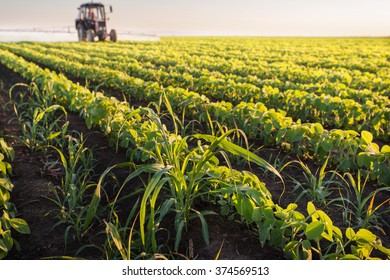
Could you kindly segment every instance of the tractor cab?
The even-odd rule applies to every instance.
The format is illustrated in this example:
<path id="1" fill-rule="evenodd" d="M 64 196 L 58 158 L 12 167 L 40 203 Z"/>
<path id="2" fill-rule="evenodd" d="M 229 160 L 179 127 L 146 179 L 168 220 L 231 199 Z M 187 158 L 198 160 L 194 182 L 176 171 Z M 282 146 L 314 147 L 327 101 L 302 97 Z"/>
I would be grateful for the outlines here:
<path id="1" fill-rule="evenodd" d="M 79 41 L 84 41 L 93 42 L 97 37 L 99 41 L 104 41 L 109 37 L 110 41 L 117 42 L 117 35 L 115 30 L 111 30 L 111 31 L 108 35 L 107 30 L 107 22 L 108 18 L 106 17 L 105 6 L 100 3 L 94 3 L 92 2 L 83 4 L 78 8 L 79 12 L 76 21 L 76 28 L 78 32 L 78 37 Z M 110 12 L 112 12 L 112 8 L 110 5 Z"/>

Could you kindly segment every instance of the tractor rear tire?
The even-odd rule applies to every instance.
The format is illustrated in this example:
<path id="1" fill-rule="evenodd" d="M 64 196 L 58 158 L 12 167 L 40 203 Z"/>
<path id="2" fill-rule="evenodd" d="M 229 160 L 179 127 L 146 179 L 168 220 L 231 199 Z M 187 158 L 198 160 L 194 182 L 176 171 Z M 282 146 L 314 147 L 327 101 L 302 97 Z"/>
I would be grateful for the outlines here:
<path id="1" fill-rule="evenodd" d="M 95 37 L 95 33 L 93 29 L 88 29 L 86 33 L 87 33 L 86 36 L 87 42 L 94 42 Z"/>
<path id="2" fill-rule="evenodd" d="M 86 41 L 86 37 L 85 28 L 81 25 L 79 25 L 77 31 L 78 29 L 78 41 L 81 42 Z"/>
<path id="3" fill-rule="evenodd" d="M 117 34 L 116 30 L 112 29 L 110 32 L 110 40 L 113 42 L 117 42 Z"/>

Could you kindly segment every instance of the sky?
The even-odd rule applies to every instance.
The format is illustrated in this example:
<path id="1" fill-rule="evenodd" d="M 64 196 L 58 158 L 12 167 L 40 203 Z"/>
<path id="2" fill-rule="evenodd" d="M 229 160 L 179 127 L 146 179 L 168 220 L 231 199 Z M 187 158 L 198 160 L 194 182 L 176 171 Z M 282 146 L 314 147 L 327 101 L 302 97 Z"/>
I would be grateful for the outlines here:
<path id="1" fill-rule="evenodd" d="M 106 0 L 101 0 L 102 4 L 113 5 L 114 14 L 110 14 L 109 28 L 147 34 L 166 35 L 235 35 L 258 36 L 390 36 L 390 0 Z M 68 26 L 73 29 L 78 6 L 87 0 L 0 0 L 0 29 L 21 27 L 30 28 L 48 28 Z"/>

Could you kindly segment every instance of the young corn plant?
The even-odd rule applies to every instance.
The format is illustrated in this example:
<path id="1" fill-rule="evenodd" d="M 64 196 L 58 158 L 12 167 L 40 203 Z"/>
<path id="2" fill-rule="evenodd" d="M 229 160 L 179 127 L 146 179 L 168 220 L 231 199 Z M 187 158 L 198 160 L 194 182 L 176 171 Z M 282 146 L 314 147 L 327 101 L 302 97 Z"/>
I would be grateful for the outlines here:
<path id="1" fill-rule="evenodd" d="M 10 100 L 12 100 L 19 108 L 23 108 L 23 111 L 37 107 L 47 108 L 54 105 L 53 99 L 53 95 L 44 94 L 46 90 L 52 91 L 48 87 L 44 90 L 40 90 L 39 86 L 33 82 L 30 84 L 18 83 L 14 85 L 10 88 L 9 93 Z M 16 90 L 20 88 L 26 89 L 14 94 L 15 89 Z"/>
<path id="2" fill-rule="evenodd" d="M 388 198 L 375 205 L 375 199 L 378 194 L 385 192 L 390 193 L 390 187 L 388 186 L 378 188 L 368 193 L 365 191 L 369 180 L 370 174 L 364 171 L 359 169 L 355 177 L 350 173 L 346 173 L 344 177 L 344 181 L 346 185 L 345 189 L 347 194 L 346 197 L 342 197 L 338 200 L 343 203 L 338 205 L 343 206 L 343 211 L 346 212 L 344 216 L 353 216 L 354 222 L 348 222 L 359 227 L 365 228 L 378 227 L 382 224 L 388 225 L 383 217 L 390 213 L 390 207 L 384 207 L 390 205 L 390 198 Z"/>
<path id="3" fill-rule="evenodd" d="M 113 211 L 113 219 L 110 221 L 104 221 L 106 226 L 105 231 L 107 236 L 106 243 L 104 246 L 107 259 L 117 259 L 119 258 L 123 260 L 137 259 L 141 254 L 139 249 L 141 244 L 139 236 L 139 230 L 135 229 L 136 223 L 139 216 L 139 211 L 137 215 L 136 213 L 139 208 L 139 198 L 132 207 L 128 216 L 124 224 L 122 225 L 117 214 Z M 131 221 L 132 223 L 130 227 Z"/>
<path id="4" fill-rule="evenodd" d="M 147 164 L 136 166 L 131 162 L 125 162 L 106 169 L 100 177 L 95 189 L 93 197 L 87 209 L 83 229 L 87 230 L 90 227 L 97 215 L 101 198 L 101 194 L 104 190 L 104 182 L 112 170 L 116 168 L 130 168 L 135 169 L 132 173 L 128 175 L 118 190 L 117 194 L 108 206 L 109 213 L 105 222 L 106 228 L 106 233 L 108 238 L 105 246 L 105 250 L 107 257 L 120 258 L 124 259 L 155 258 L 155 257 L 161 246 L 157 244 L 156 234 L 159 230 L 159 224 L 171 208 L 172 202 L 165 202 L 160 206 L 156 206 L 156 202 L 158 194 L 166 180 L 161 180 L 161 177 L 164 173 L 166 169 L 162 164 Z M 124 223 L 119 220 L 115 210 L 118 203 L 127 204 L 128 199 L 142 194 L 141 206 L 138 208 L 139 198 L 135 204 L 130 206 L 130 213 Z M 148 174 L 152 176 L 145 185 L 145 188 L 141 188 L 127 195 L 122 195 L 123 188 L 135 178 L 143 174 Z M 149 204 L 154 210 L 146 211 Z M 145 196 L 146 191 L 148 194 L 153 193 L 152 197 Z M 142 224 L 142 227 L 136 227 L 136 224 Z M 139 211 L 135 219 L 134 216 L 136 211 Z M 137 219 L 143 221 L 140 223 L 136 223 Z M 134 224 L 129 228 L 130 222 Z"/>
<path id="5" fill-rule="evenodd" d="M 74 230 L 75 236 L 80 240 L 87 230 L 83 228 L 86 213 L 85 202 L 85 192 L 90 188 L 96 185 L 92 181 L 92 175 L 95 163 L 94 164 L 93 152 L 84 146 L 83 134 L 81 134 L 79 138 L 71 136 L 68 136 L 68 145 L 65 153 L 56 147 L 51 146 L 58 154 L 60 161 L 49 162 L 47 165 L 58 166 L 63 170 L 62 186 L 56 186 L 52 188 L 53 197 L 47 198 L 58 206 L 56 217 L 60 220 L 53 227 L 63 224 L 67 226 L 65 234 L 65 242 L 67 242 L 70 230 Z"/>
<path id="6" fill-rule="evenodd" d="M 62 116 L 59 117 L 53 120 L 53 114 L 59 110 L 63 111 L 66 117 L 66 110 L 61 106 L 57 105 L 53 105 L 45 109 L 39 107 L 35 109 L 31 117 L 29 117 L 22 113 L 20 114 L 17 113 L 18 118 L 21 122 L 22 130 L 22 142 L 29 148 L 31 153 L 35 153 L 39 149 L 52 143 L 55 139 L 64 134 L 67 130 L 68 122 L 67 122 L 60 127 L 59 123 L 62 119 Z"/>
<path id="7" fill-rule="evenodd" d="M 318 202 L 327 206 L 328 202 L 328 198 L 331 194 L 335 186 L 340 186 L 342 182 L 340 182 L 335 179 L 338 173 L 335 171 L 325 171 L 328 163 L 329 157 L 328 157 L 323 164 L 320 169 L 313 173 L 309 167 L 303 162 L 301 160 L 297 161 L 292 161 L 286 164 L 283 168 L 292 163 L 298 163 L 298 165 L 303 171 L 302 173 L 305 179 L 303 182 L 292 177 L 291 177 L 295 185 L 294 191 L 300 189 L 301 191 L 300 195 L 297 197 L 297 201 L 301 199 L 304 195 L 308 197 L 315 202 Z M 328 174 L 330 174 L 330 178 L 327 178 Z"/>
<path id="8" fill-rule="evenodd" d="M 157 115 L 162 117 L 166 114 L 170 116 L 171 121 L 174 126 L 174 133 L 183 137 L 186 135 L 191 135 L 195 133 L 197 127 L 201 127 L 203 123 L 196 119 L 187 119 L 188 114 L 186 112 L 189 108 L 192 103 L 191 99 L 186 100 L 182 102 L 180 107 L 181 109 L 181 117 L 175 113 L 171 103 L 166 92 L 162 93 L 160 97 L 158 104 L 154 103 L 155 105 Z M 207 124 L 211 126 L 210 133 L 214 136 L 214 130 L 213 123 L 210 116 L 206 110 L 208 118 Z M 163 114 L 162 109 L 164 105 L 168 113 Z"/>
<path id="9" fill-rule="evenodd" d="M 209 211 L 199 211 L 193 208 L 195 200 L 209 193 L 210 189 L 210 181 L 216 178 L 209 176 L 209 170 L 219 164 L 217 155 L 227 152 L 233 155 L 241 157 L 275 173 L 282 179 L 277 170 L 268 163 L 259 157 L 245 149 L 226 140 L 231 135 L 237 130 L 229 130 L 218 137 L 212 135 L 196 134 L 191 137 L 204 140 L 211 142 L 210 145 L 202 145 L 198 143 L 198 147 L 189 150 L 188 146 L 189 136 L 182 139 L 176 135 L 168 135 L 156 114 L 150 110 L 149 115 L 152 120 L 157 123 L 162 132 L 163 140 L 161 145 L 156 147 L 156 153 L 160 157 L 155 159 L 170 168 L 166 171 L 169 180 L 166 182 L 169 186 L 170 194 L 174 201 L 175 221 L 176 236 L 175 241 L 175 250 L 177 250 L 180 242 L 183 230 L 187 230 L 189 221 L 196 218 L 200 220 L 202 227 L 202 232 L 205 243 L 209 244 L 208 228 L 204 215 L 216 214 Z"/>
<path id="10" fill-rule="evenodd" d="M 41 149 L 50 144 L 61 144 L 64 140 L 64 136 L 68 127 L 68 121 L 66 123 L 67 113 L 64 107 L 53 103 L 53 101 L 41 92 L 35 84 L 28 85 L 24 84 L 16 84 L 9 90 L 10 99 L 14 105 L 14 111 L 22 130 L 21 141 L 29 148 L 31 153 L 35 153 L 37 149 Z M 14 91 L 20 87 L 25 88 L 25 91 L 21 92 L 14 97 L 12 96 Z"/>
<path id="11" fill-rule="evenodd" d="M 182 138 L 176 134 L 172 134 L 168 132 L 158 116 L 151 109 L 144 109 L 148 114 L 149 118 L 156 123 L 160 133 L 154 133 L 156 139 L 153 149 L 148 150 L 150 159 L 157 163 L 138 166 L 136 170 L 125 180 L 127 181 L 142 173 L 148 173 L 152 175 L 145 187 L 140 206 L 139 223 L 139 228 L 142 245 L 146 253 L 157 254 L 159 249 L 156 238 L 156 233 L 163 218 L 167 213 L 171 212 L 175 213 L 174 224 L 176 232 L 174 250 L 178 250 L 183 232 L 187 230 L 189 222 L 194 219 L 199 219 L 201 223 L 201 228 L 205 244 L 209 243 L 208 227 L 205 216 L 215 213 L 208 211 L 200 211 L 194 208 L 195 202 L 203 197 L 210 194 L 210 189 L 216 180 L 215 175 L 211 170 L 217 168 L 219 164 L 218 155 L 228 153 L 245 158 L 275 173 L 281 178 L 280 174 L 267 162 L 245 149 L 225 140 L 236 130 L 231 130 L 218 137 L 210 135 L 198 134 Z M 107 175 L 108 170 L 102 176 L 98 184 L 93 198 L 88 208 L 86 227 L 90 224 L 94 218 L 101 198 L 102 179 Z M 189 139 L 197 139 L 197 145 L 193 148 L 189 148 Z M 210 141 L 210 145 L 202 145 L 200 140 Z"/>

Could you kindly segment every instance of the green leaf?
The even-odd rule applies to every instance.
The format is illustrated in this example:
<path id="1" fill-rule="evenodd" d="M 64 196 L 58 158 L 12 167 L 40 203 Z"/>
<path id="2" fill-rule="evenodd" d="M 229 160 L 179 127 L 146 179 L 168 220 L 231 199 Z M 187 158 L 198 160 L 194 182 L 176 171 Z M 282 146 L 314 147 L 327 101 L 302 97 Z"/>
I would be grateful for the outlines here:
<path id="1" fill-rule="evenodd" d="M 390 153 L 390 146 L 388 145 L 384 145 L 381 149 L 381 153 Z"/>
<path id="2" fill-rule="evenodd" d="M 283 244 L 283 234 L 282 230 L 278 228 L 273 228 L 270 234 L 270 245 L 278 247 L 281 247 Z"/>
<path id="3" fill-rule="evenodd" d="M 170 211 L 175 202 L 175 200 L 174 198 L 170 198 L 170 199 L 165 200 L 163 204 L 161 205 L 159 210 L 158 211 L 159 216 L 157 220 L 156 219 L 156 224 L 157 224 L 161 223 L 166 214 Z"/>
<path id="4" fill-rule="evenodd" d="M 57 137 L 62 133 L 60 132 L 54 132 L 56 133 L 52 133 L 48 136 L 47 140 L 51 140 L 56 138 Z"/>
<path id="5" fill-rule="evenodd" d="M 305 233 L 307 238 L 311 240 L 315 240 L 319 238 L 322 234 L 324 232 L 325 226 L 323 222 L 317 221 L 312 221 L 306 228 Z"/>
<path id="6" fill-rule="evenodd" d="M 252 216 L 253 212 L 254 204 L 249 198 L 245 197 L 243 197 L 241 201 L 241 213 L 246 220 L 250 223 L 252 222 Z"/>
<path id="7" fill-rule="evenodd" d="M 286 209 L 288 212 L 291 211 L 295 210 L 298 206 L 298 205 L 294 203 L 290 203 L 287 207 Z"/>
<path id="8" fill-rule="evenodd" d="M 386 254 L 387 257 L 390 258 L 390 249 L 384 247 L 380 245 L 378 245 L 377 248 L 378 250 L 385 254 Z"/>
<path id="9" fill-rule="evenodd" d="M 344 260 L 361 260 L 360 258 L 352 254 L 348 254 L 346 255 L 340 259 Z"/>
<path id="10" fill-rule="evenodd" d="M 3 240 L 1 238 L 0 241 L 0 260 L 2 257 L 1 253 L 2 251 L 7 253 L 9 251 L 7 246 Z"/>
<path id="11" fill-rule="evenodd" d="M 262 248 L 265 244 L 265 243 L 270 235 L 271 230 L 273 229 L 275 224 L 275 220 L 273 219 L 266 219 L 264 223 L 259 226 L 259 238 Z"/>
<path id="12" fill-rule="evenodd" d="M 287 245 L 286 243 L 286 245 L 283 249 L 284 252 L 288 252 L 293 251 L 296 247 L 297 246 L 299 245 L 299 242 L 295 240 L 290 241 Z"/>
<path id="13" fill-rule="evenodd" d="M 321 146 L 325 152 L 330 152 L 332 150 L 333 146 L 333 144 L 331 140 L 330 139 L 326 139 L 328 140 L 325 140 L 321 142 Z"/>
<path id="14" fill-rule="evenodd" d="M 319 123 L 316 123 L 313 125 L 314 131 L 317 135 L 320 135 L 324 130 L 323 126 Z"/>
<path id="15" fill-rule="evenodd" d="M 169 178 L 161 179 L 162 176 L 172 168 L 172 166 L 168 166 L 157 171 L 150 180 L 146 188 L 143 196 L 141 201 L 140 212 L 140 232 L 142 244 L 145 245 L 146 243 L 145 227 L 144 227 L 146 219 L 148 213 L 146 209 L 147 207 L 147 200 L 148 202 L 150 196 L 154 193 L 154 198 L 157 199 L 157 195 L 161 188 L 168 179 Z M 153 215 L 150 219 L 154 219 Z M 156 193 L 153 192 L 156 191 Z"/>
<path id="16" fill-rule="evenodd" d="M 5 203 L 9 201 L 10 197 L 10 193 L 6 190 L 0 187 L 0 208 Z"/>
<path id="17" fill-rule="evenodd" d="M 0 172 L 4 174 L 7 174 L 7 170 L 6 166 L 4 162 L 3 163 L 1 158 L 2 154 L 1 153 L 0 156 Z"/>
<path id="18" fill-rule="evenodd" d="M 14 186 L 13 185 L 8 178 L 0 178 L 0 186 L 11 192 Z"/>
<path id="19" fill-rule="evenodd" d="M 91 224 L 99 205 L 101 197 L 101 190 L 105 177 L 115 168 L 121 168 L 126 167 L 133 166 L 133 162 L 126 162 L 118 164 L 113 166 L 106 169 L 100 177 L 87 211 L 87 212 L 83 228 L 83 232 L 87 230 Z M 159 164 L 148 164 L 146 165 L 141 165 L 132 173 L 126 178 L 125 183 L 145 172 L 155 172 L 162 168 L 163 166 Z"/>
<path id="20" fill-rule="evenodd" d="M 376 239 L 376 235 L 375 235 L 370 231 L 366 229 L 359 229 L 359 230 L 356 234 L 356 243 L 361 246 L 363 246 L 368 243 L 373 243 Z"/>
<path id="21" fill-rule="evenodd" d="M 13 228 L 20 233 L 25 234 L 30 234 L 30 229 L 26 221 L 22 219 L 18 218 L 13 218 L 9 220 L 10 223 Z"/>
<path id="22" fill-rule="evenodd" d="M 0 247 L 0 260 L 5 258 L 7 256 L 7 252 L 2 250 Z M 1 243 L 0 246 L 1 248 Z"/>
<path id="23" fill-rule="evenodd" d="M 228 205 L 225 205 L 221 206 L 221 215 L 223 216 L 227 216 L 230 212 L 230 207 Z"/>
<path id="24" fill-rule="evenodd" d="M 364 130 L 361 133 L 361 137 L 362 139 L 367 145 L 371 143 L 373 139 L 373 135 L 369 132 Z"/>
<path id="25" fill-rule="evenodd" d="M 282 177 L 280 173 L 270 164 L 266 161 L 250 151 L 239 146 L 224 139 L 230 134 L 237 130 L 232 129 L 227 132 L 221 136 L 217 137 L 212 135 L 200 134 L 196 134 L 192 136 L 199 139 L 203 139 L 209 142 L 212 142 L 212 145 L 217 145 L 227 151 L 234 155 L 239 156 L 251 162 L 255 163 L 259 166 L 273 173 L 280 178 L 282 182 L 284 182 Z"/>
<path id="26" fill-rule="evenodd" d="M 275 219 L 274 215 L 274 211 L 273 211 L 272 207 L 269 206 L 261 208 L 262 214 L 265 218 L 273 220 Z"/>
<path id="27" fill-rule="evenodd" d="M 371 162 L 370 157 L 367 153 L 363 152 L 362 152 L 358 154 L 357 158 L 357 162 L 359 167 L 369 167 Z"/>
<path id="28" fill-rule="evenodd" d="M 311 260 L 312 258 L 312 254 L 311 245 L 310 241 L 306 240 L 303 240 L 301 244 L 302 250 L 302 259 L 307 260 Z"/>
<path id="29" fill-rule="evenodd" d="M 206 245 L 208 246 L 209 244 L 209 237 L 208 226 L 206 221 L 202 213 L 198 211 L 194 210 L 191 211 L 194 211 L 199 218 L 201 222 L 202 230 L 203 239 L 204 239 Z"/>
<path id="30" fill-rule="evenodd" d="M 122 241 L 119 233 L 116 227 L 110 222 L 108 223 L 106 223 L 106 233 L 110 235 L 115 245 L 119 251 L 121 255 L 123 260 L 125 260 L 127 259 L 127 255 L 125 250 L 123 247 Z"/>
<path id="31" fill-rule="evenodd" d="M 354 230 L 353 229 L 349 227 L 349 228 L 346 229 L 346 233 L 345 233 L 348 240 L 353 240 L 355 239 L 355 235 L 356 235 Z"/>
<path id="32" fill-rule="evenodd" d="M 252 219 L 254 222 L 258 222 L 262 220 L 263 217 L 262 212 L 260 207 L 255 207 L 253 210 L 252 215 Z"/>
<path id="33" fill-rule="evenodd" d="M 307 211 L 310 216 L 312 215 L 317 211 L 313 203 L 312 202 L 308 202 L 307 207 Z"/>
<path id="34" fill-rule="evenodd" d="M 337 239 L 342 240 L 343 236 L 342 231 L 340 230 L 341 229 L 333 225 L 332 227 L 334 234 Z"/>
<path id="35" fill-rule="evenodd" d="M 185 221 L 183 220 L 181 220 L 178 225 L 176 235 L 174 249 L 176 251 L 178 251 L 179 246 L 182 234 L 183 229 L 185 224 Z"/>
<path id="36" fill-rule="evenodd" d="M 267 241 L 268 237 L 269 237 L 270 229 L 266 228 L 262 228 L 259 232 L 259 240 L 262 247 L 264 246 L 266 241 Z"/>
<path id="37" fill-rule="evenodd" d="M 4 243 L 7 247 L 8 251 L 9 249 L 10 251 L 13 246 L 13 240 L 11 236 L 11 230 L 5 230 L 7 231 L 3 231 L 2 235 Z"/>

